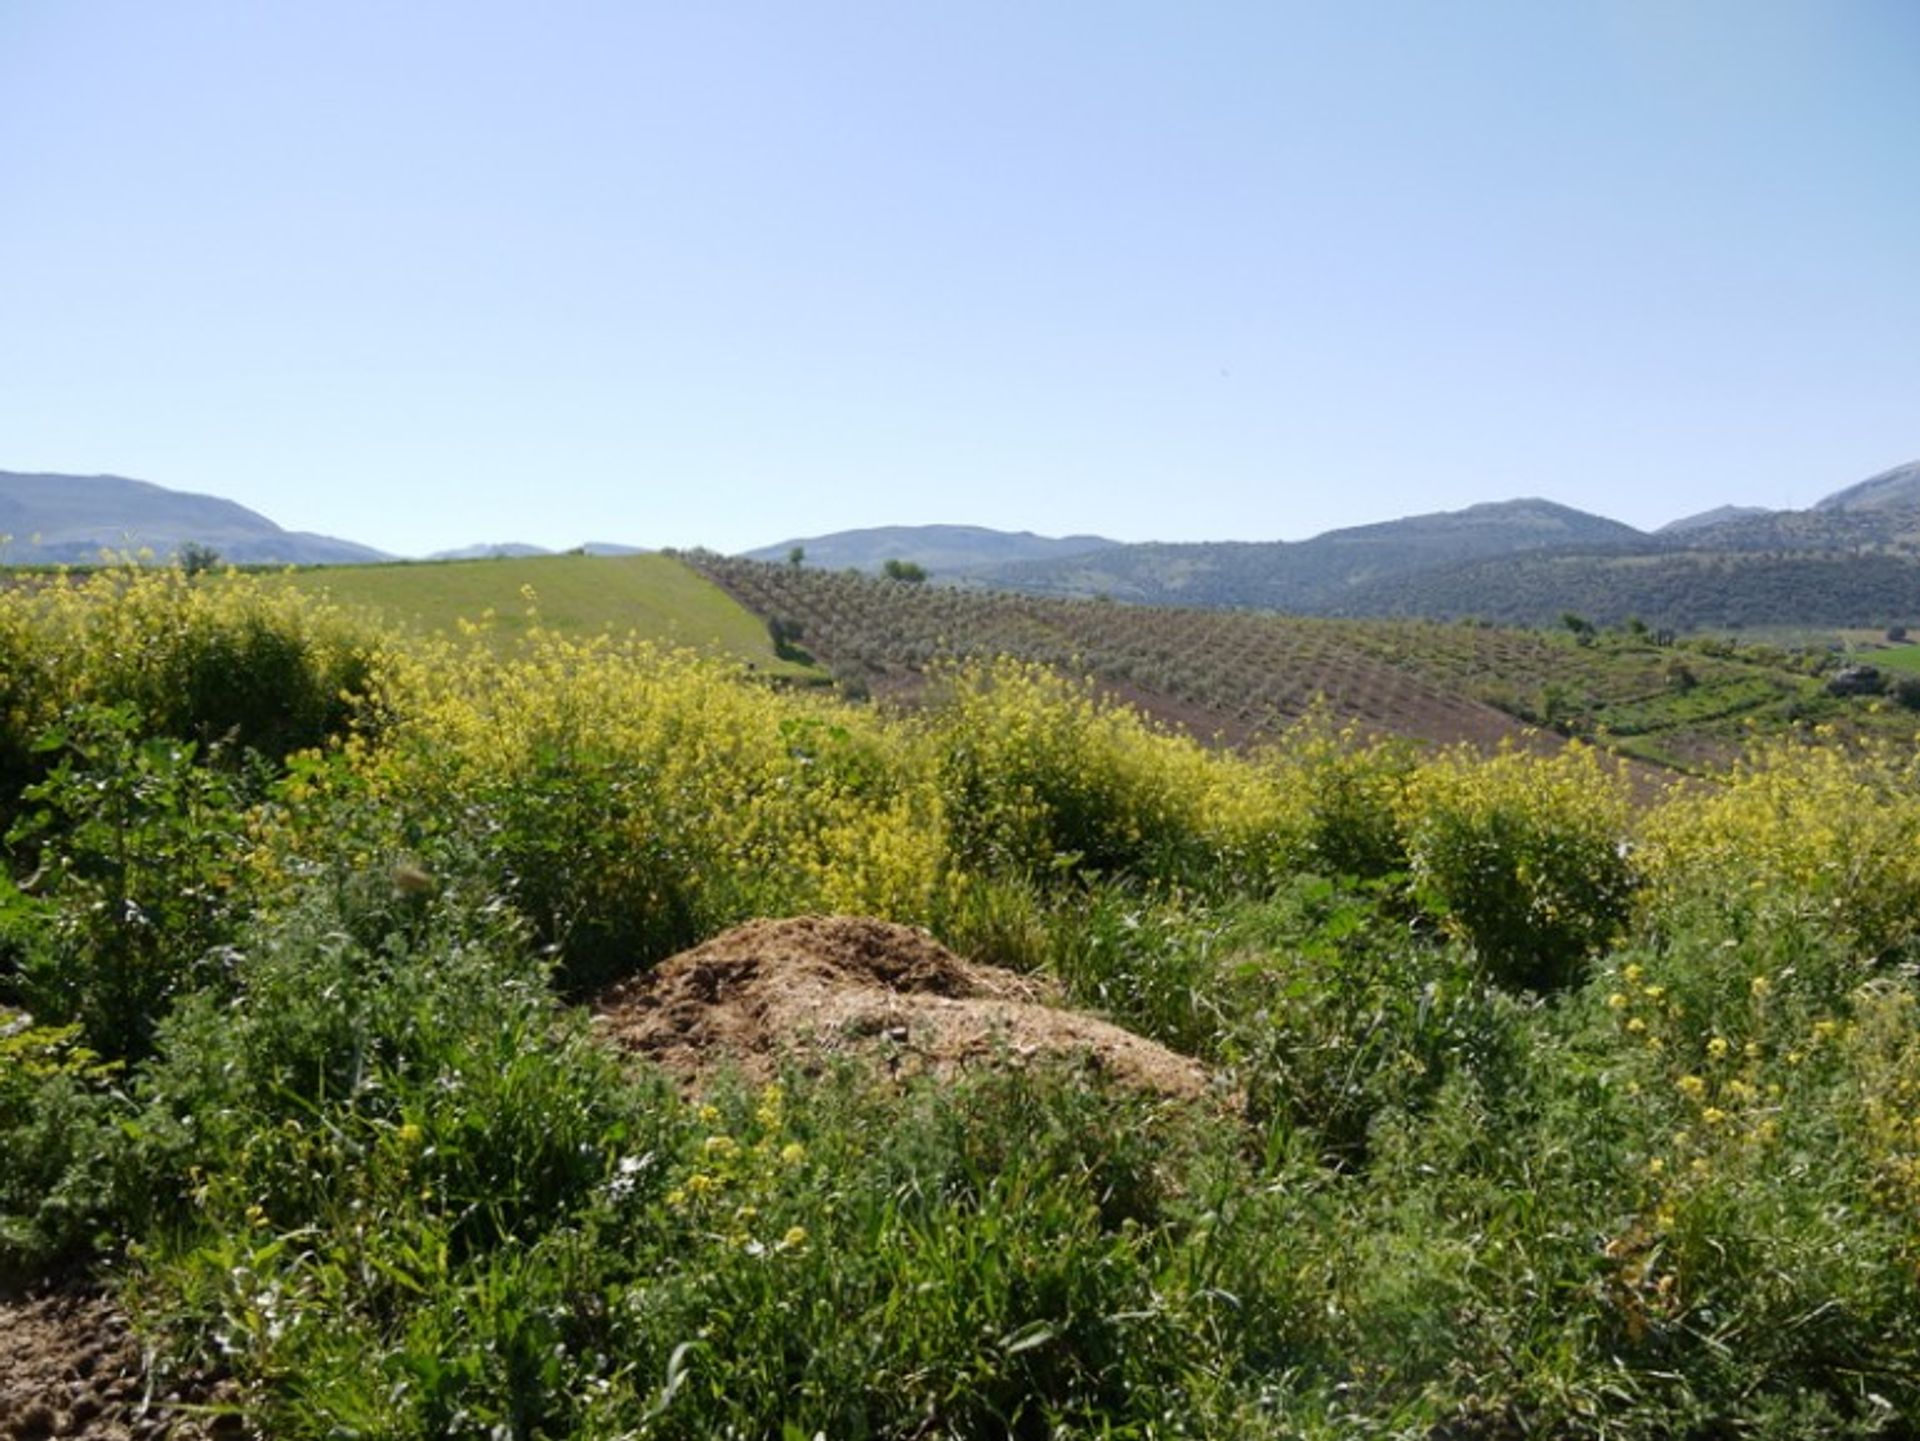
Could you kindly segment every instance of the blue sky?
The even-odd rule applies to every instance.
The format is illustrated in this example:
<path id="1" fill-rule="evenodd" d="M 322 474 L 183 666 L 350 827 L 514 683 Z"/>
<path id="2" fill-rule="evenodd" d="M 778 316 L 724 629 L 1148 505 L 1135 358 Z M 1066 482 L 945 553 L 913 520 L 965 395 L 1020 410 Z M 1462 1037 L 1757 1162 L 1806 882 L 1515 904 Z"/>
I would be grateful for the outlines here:
<path id="1" fill-rule="evenodd" d="M 282 522 L 412 554 L 486 539 L 743 547 L 854 526 L 945 521 L 1129 539 L 1271 539 L 1515 495 L 1542 495 L 1647 527 L 1724 502 L 1795 506 L 1920 453 L 1920 7 L 1908 0 L 1603 3 L 921 3 L 239 3 L 0 0 L 0 469 L 112 472 L 236 498 Z"/>

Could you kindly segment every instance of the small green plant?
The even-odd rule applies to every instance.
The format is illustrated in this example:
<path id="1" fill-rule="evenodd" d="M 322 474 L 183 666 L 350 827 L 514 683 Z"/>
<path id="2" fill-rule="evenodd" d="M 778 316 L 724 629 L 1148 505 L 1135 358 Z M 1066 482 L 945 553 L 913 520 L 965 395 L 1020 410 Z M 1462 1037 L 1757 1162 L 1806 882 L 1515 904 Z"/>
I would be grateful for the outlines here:
<path id="1" fill-rule="evenodd" d="M 41 752 L 56 757 L 46 777 L 23 791 L 24 809 L 7 833 L 6 843 L 32 870 L 20 889 L 39 903 L 31 917 L 17 903 L 9 930 L 17 951 L 12 977 L 0 976 L 0 990 L 39 1018 L 52 1023 L 77 1023 L 88 1047 L 107 1057 L 137 1060 L 149 1051 L 157 1022 L 176 998 L 221 965 L 213 950 L 231 936 L 244 823 L 235 780 L 225 772 L 198 763 L 194 742 L 141 737 L 142 720 L 128 707 L 80 706 L 38 742 Z"/>

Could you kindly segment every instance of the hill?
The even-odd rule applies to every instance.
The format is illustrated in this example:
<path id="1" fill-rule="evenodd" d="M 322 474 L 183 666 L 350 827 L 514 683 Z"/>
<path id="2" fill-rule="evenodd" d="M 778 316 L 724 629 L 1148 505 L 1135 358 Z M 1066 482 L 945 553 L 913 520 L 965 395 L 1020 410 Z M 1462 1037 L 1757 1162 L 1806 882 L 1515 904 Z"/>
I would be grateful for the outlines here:
<path id="1" fill-rule="evenodd" d="M 1328 619 L 1269 613 L 1155 607 L 958 588 L 900 585 L 853 574 L 698 555 L 688 558 L 753 611 L 780 622 L 852 692 L 913 696 L 944 662 L 1004 655 L 1091 677 L 1110 694 L 1202 738 L 1237 743 L 1272 738 L 1316 708 L 1365 730 L 1427 743 L 1553 748 L 1563 733 L 1599 740 L 1636 759 L 1690 768 L 1716 765 L 1736 753 L 1752 734 L 1813 720 L 1911 735 L 1911 716 L 1827 696 L 1817 673 L 1829 660 L 1715 640 L 1680 644 L 1642 629 L 1587 636 L 1584 645 L 1562 627 L 1547 631 L 1414 619 Z"/>
<path id="2" fill-rule="evenodd" d="M 1119 547 L 1065 560 L 1019 562 L 976 571 L 969 580 L 1042 594 L 1107 597 L 1145 604 L 1259 608 L 1309 614 L 1338 612 L 1346 592 L 1382 577 L 1480 557 L 1507 555 L 1549 547 L 1622 548 L 1648 544 L 1648 537 L 1629 526 L 1540 499 L 1523 499 L 1333 531 L 1303 542 L 1153 544 Z"/>
<path id="3" fill-rule="evenodd" d="M 1880 628 L 1920 617 L 1920 559 L 1900 554 L 1689 549 L 1681 551 L 1606 555 L 1539 552 L 1385 577 L 1352 591 L 1331 613 L 1367 617 L 1416 616 L 1437 619 L 1476 618 L 1507 625 L 1544 627 L 1570 611 L 1600 626 L 1618 626 L 1635 618 L 1656 629 L 1689 632 L 1757 627 Z"/>
<path id="4" fill-rule="evenodd" d="M 743 553 L 745 559 L 787 562 L 795 547 L 803 549 L 805 565 L 831 569 L 879 571 L 888 559 L 916 564 L 939 576 L 1021 561 L 1058 559 L 1116 547 L 1121 543 L 1088 534 L 1053 539 L 1028 532 L 1008 532 L 967 525 L 927 525 L 866 528 L 786 541 Z"/>
<path id="5" fill-rule="evenodd" d="M 1828 496 L 1817 502 L 1813 508 L 1820 511 L 1868 510 L 1889 507 L 1911 508 L 1920 505 L 1920 459 L 1892 468 Z"/>
<path id="6" fill-rule="evenodd" d="M 1304 542 L 1125 546 L 1062 560 L 1014 563 L 974 572 L 963 580 L 1044 595 L 1111 598 L 1139 604 L 1268 609 L 1307 616 L 1481 618 L 1521 626 L 1551 625 L 1570 610 L 1604 626 L 1638 618 L 1654 628 L 1680 631 L 1757 626 L 1883 627 L 1920 613 L 1920 461 L 1849 488 L 1802 512 L 1727 506 L 1672 523 L 1654 535 L 1542 500 L 1514 501 L 1330 532 Z"/>
<path id="7" fill-rule="evenodd" d="M 1728 504 L 1672 521 L 1658 528 L 1654 533 L 1663 537 L 1694 531 L 1732 521 L 1765 515 L 1769 512 L 1764 507 L 1742 506 Z"/>
<path id="8" fill-rule="evenodd" d="M 798 680 L 823 678 L 806 663 L 777 656 L 765 624 L 719 588 L 671 556 L 642 554 L 609 557 L 574 555 L 372 565 L 294 572 L 285 582 L 309 593 L 324 593 L 335 601 L 376 611 L 391 622 L 413 630 L 452 633 L 464 622 L 480 622 L 503 646 L 535 624 L 571 635 L 636 633 L 641 638 L 738 658 L 767 674 Z"/>
<path id="9" fill-rule="evenodd" d="M 375 549 L 327 536 L 287 531 L 266 517 L 226 499 L 172 490 L 147 482 L 109 475 L 89 476 L 0 472 L 0 535 L 9 537 L 2 555 L 9 564 L 86 564 L 98 561 L 103 551 L 119 554 L 148 550 L 164 558 L 190 543 L 211 547 L 225 560 L 240 564 L 351 564 L 389 559 Z"/>

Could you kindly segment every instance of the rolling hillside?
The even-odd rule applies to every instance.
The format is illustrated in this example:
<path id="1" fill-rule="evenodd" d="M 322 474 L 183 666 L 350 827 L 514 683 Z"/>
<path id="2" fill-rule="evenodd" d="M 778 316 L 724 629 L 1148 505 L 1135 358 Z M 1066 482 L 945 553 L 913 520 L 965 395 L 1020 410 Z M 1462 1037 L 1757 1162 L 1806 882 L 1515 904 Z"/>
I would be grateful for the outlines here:
<path id="1" fill-rule="evenodd" d="M 1808 720 L 1911 735 L 1911 715 L 1826 696 L 1817 674 L 1820 660 L 1716 641 L 1676 646 L 1647 633 L 1620 632 L 1583 645 L 1564 629 L 1548 631 L 1417 620 L 1350 620 L 1154 607 L 907 584 L 698 554 L 688 559 L 754 611 L 779 622 L 852 693 L 912 694 L 952 660 L 1005 654 L 1091 677 L 1111 693 L 1198 736 L 1237 743 L 1274 736 L 1318 706 L 1339 722 L 1423 742 L 1554 746 L 1563 734 L 1583 735 L 1644 761 L 1687 768 L 1716 766 L 1736 754 L 1754 727 L 1775 731 Z"/>
<path id="2" fill-rule="evenodd" d="M 640 638 L 734 656 L 771 675 L 798 680 L 822 679 L 811 666 L 776 655 L 765 624 L 716 586 L 670 556 L 649 554 L 628 556 L 558 556 L 376 565 L 295 572 L 286 583 L 347 605 L 369 607 L 406 628 L 452 633 L 464 622 L 481 622 L 484 634 L 506 646 L 535 624 L 570 635 L 635 634 Z"/>

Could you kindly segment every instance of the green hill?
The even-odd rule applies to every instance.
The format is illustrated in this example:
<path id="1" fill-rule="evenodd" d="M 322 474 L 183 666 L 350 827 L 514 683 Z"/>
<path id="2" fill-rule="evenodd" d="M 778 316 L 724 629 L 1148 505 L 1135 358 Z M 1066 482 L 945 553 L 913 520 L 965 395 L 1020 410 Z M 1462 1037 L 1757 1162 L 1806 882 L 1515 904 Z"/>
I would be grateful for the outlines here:
<path id="1" fill-rule="evenodd" d="M 737 657 L 768 673 L 802 680 L 819 676 L 812 667 L 777 656 L 765 625 L 725 592 L 674 557 L 654 553 L 623 556 L 571 555 L 373 565 L 292 572 L 289 583 L 344 604 L 368 607 L 405 628 L 452 633 L 462 621 L 483 622 L 485 633 L 506 644 L 535 624 L 570 635 L 633 633 L 644 639 Z"/>

